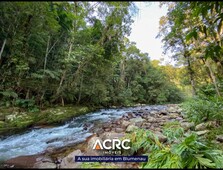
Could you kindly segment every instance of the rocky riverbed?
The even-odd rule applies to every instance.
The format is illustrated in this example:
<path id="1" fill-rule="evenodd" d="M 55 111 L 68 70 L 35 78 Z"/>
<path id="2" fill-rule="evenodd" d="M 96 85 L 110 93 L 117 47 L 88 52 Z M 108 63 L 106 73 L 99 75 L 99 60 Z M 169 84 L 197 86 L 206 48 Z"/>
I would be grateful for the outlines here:
<path id="1" fill-rule="evenodd" d="M 91 136 L 87 137 L 85 141 L 74 145 L 71 145 L 55 149 L 56 148 L 49 148 L 44 152 L 40 154 L 27 156 L 21 156 L 14 158 L 8 160 L 4 162 L 3 166 L 10 168 L 51 168 L 55 169 L 66 168 L 81 168 L 81 163 L 73 161 L 74 156 L 81 155 L 91 156 L 95 156 L 100 155 L 97 151 L 92 150 L 93 145 L 97 139 L 103 140 L 108 139 L 120 138 L 124 137 L 126 133 L 130 133 L 134 131 L 139 128 L 144 129 L 150 130 L 156 134 L 161 142 L 166 142 L 167 138 L 166 136 L 162 134 L 162 127 L 168 122 L 175 121 L 179 122 L 185 131 L 189 131 L 194 130 L 199 135 L 204 135 L 208 133 L 207 127 L 216 126 L 216 122 L 211 122 L 205 123 L 195 126 L 195 124 L 187 121 L 179 106 L 175 104 L 170 104 L 161 109 L 157 108 L 149 109 L 145 107 L 140 107 L 132 111 L 128 111 L 119 118 L 118 119 L 96 124 L 92 127 L 89 123 L 84 124 L 84 130 L 89 130 L 92 134 Z M 110 163 L 109 165 L 112 167 L 123 168 L 138 168 L 138 163 Z M 217 137 L 218 142 L 222 142 L 222 135 Z"/>

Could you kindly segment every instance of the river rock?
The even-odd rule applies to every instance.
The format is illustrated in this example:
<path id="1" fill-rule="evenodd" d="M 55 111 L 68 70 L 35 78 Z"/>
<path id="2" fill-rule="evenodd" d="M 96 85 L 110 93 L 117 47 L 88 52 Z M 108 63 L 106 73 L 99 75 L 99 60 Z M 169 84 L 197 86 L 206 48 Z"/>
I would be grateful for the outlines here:
<path id="1" fill-rule="evenodd" d="M 123 126 L 126 127 L 131 124 L 131 122 L 123 120 L 122 123 Z"/>
<path id="2" fill-rule="evenodd" d="M 77 149 L 79 150 L 76 150 L 71 153 L 62 159 L 62 161 L 60 165 L 60 168 L 64 169 L 65 168 L 79 168 L 82 162 L 75 162 L 75 156 L 81 156 L 84 154 L 80 151 L 82 150 Z"/>
<path id="3" fill-rule="evenodd" d="M 143 114 L 140 116 L 144 119 L 147 119 L 147 114 Z"/>
<path id="4" fill-rule="evenodd" d="M 183 109 L 179 108 L 178 107 L 177 112 L 181 114 L 183 111 Z"/>
<path id="5" fill-rule="evenodd" d="M 140 109 L 139 111 L 138 109 L 138 113 L 144 113 L 144 110 Z"/>
<path id="6" fill-rule="evenodd" d="M 111 124 L 109 123 L 107 123 L 102 126 L 103 129 L 110 128 L 111 126 Z"/>
<path id="7" fill-rule="evenodd" d="M 94 136 L 88 140 L 87 149 L 88 150 L 92 150 L 97 140 L 100 140 L 98 141 L 102 142 L 101 138 L 96 136 Z"/>
<path id="8" fill-rule="evenodd" d="M 165 115 L 160 118 L 167 120 L 170 119 L 168 118 L 170 117 Z"/>
<path id="9" fill-rule="evenodd" d="M 119 133 L 124 132 L 124 129 L 120 128 L 115 128 L 115 132 Z"/>
<path id="10" fill-rule="evenodd" d="M 167 112 L 171 113 L 175 113 L 179 111 L 178 110 L 176 107 L 169 107 L 167 110 Z"/>
<path id="11" fill-rule="evenodd" d="M 51 139 L 48 139 L 50 140 L 46 141 L 47 144 L 55 142 L 60 140 L 60 138 L 55 138 Z"/>
<path id="12" fill-rule="evenodd" d="M 157 121 L 156 118 L 149 116 L 147 118 L 147 122 L 153 123 Z"/>
<path id="13" fill-rule="evenodd" d="M 125 133 L 124 132 L 120 133 L 112 132 L 105 132 L 103 133 L 99 136 L 101 140 L 110 139 L 116 139 L 119 138 L 117 139 L 124 137 L 125 135 Z"/>
<path id="14" fill-rule="evenodd" d="M 138 118 L 134 118 L 130 119 L 130 122 L 133 123 L 142 122 L 146 120 L 140 117 L 136 117 Z"/>
<path id="15" fill-rule="evenodd" d="M 167 141 L 167 137 L 164 135 L 159 131 L 155 131 L 154 134 L 158 137 L 159 141 L 163 143 Z"/>
<path id="16" fill-rule="evenodd" d="M 142 126 L 143 122 L 137 122 L 136 121 L 135 126 L 140 127 Z"/>
<path id="17" fill-rule="evenodd" d="M 36 159 L 43 156 L 44 155 L 28 155 L 26 156 L 20 156 L 13 158 L 10 159 L 4 162 L 7 167 L 10 166 L 8 167 L 21 168 L 33 168 L 35 163 L 37 162 Z"/>
<path id="18" fill-rule="evenodd" d="M 116 120 L 114 123 L 114 124 L 119 125 L 121 124 L 121 121 L 120 120 Z"/>
<path id="19" fill-rule="evenodd" d="M 149 111 L 150 115 L 155 115 L 159 113 L 158 111 L 150 111 L 150 113 Z"/>
<path id="20" fill-rule="evenodd" d="M 206 127 L 210 127 L 213 128 L 218 126 L 217 122 L 215 121 L 210 121 L 206 122 Z"/>
<path id="21" fill-rule="evenodd" d="M 216 138 L 217 141 L 222 142 L 223 142 L 223 135 L 217 135 Z"/>
<path id="22" fill-rule="evenodd" d="M 58 166 L 54 163 L 50 162 L 38 162 L 36 163 L 35 163 L 33 168 L 42 169 L 56 169 L 57 167 Z"/>
<path id="23" fill-rule="evenodd" d="M 174 119 L 179 117 L 180 116 L 176 113 L 170 113 L 169 116 L 171 119 Z"/>
<path id="24" fill-rule="evenodd" d="M 137 128 L 138 130 L 138 127 L 134 125 L 129 125 L 126 130 L 126 132 L 132 132 L 136 130 Z"/>
<path id="25" fill-rule="evenodd" d="M 48 156 L 41 156 L 43 157 L 39 157 L 35 160 L 38 162 L 53 162 L 52 158 L 51 158 Z"/>
<path id="26" fill-rule="evenodd" d="M 201 131 L 206 129 L 206 124 L 205 123 L 201 123 L 201 124 L 196 125 L 195 130 L 197 131 Z"/>
<path id="27" fill-rule="evenodd" d="M 130 119 L 134 117 L 136 116 L 132 113 L 130 112 L 127 112 L 127 117 Z"/>
<path id="28" fill-rule="evenodd" d="M 166 110 L 162 110 L 158 113 L 161 115 L 167 115 L 168 113 L 168 111 Z"/>
<path id="29" fill-rule="evenodd" d="M 179 121 L 183 120 L 183 118 L 181 117 L 177 117 L 176 120 Z"/>
<path id="30" fill-rule="evenodd" d="M 98 136 L 104 132 L 104 130 L 100 128 L 101 129 L 95 129 L 94 132 L 96 132 Z M 110 129 L 112 128 L 108 129 L 108 131 L 112 130 Z"/>
<path id="31" fill-rule="evenodd" d="M 150 129 L 151 124 L 149 123 L 145 123 L 143 124 L 142 124 L 141 128 L 146 129 Z"/>
<path id="32" fill-rule="evenodd" d="M 112 129 L 113 128 L 109 127 L 103 130 L 106 132 L 108 132 L 112 130 Z"/>
<path id="33" fill-rule="evenodd" d="M 201 136 L 206 134 L 210 131 L 208 130 L 205 130 L 201 131 L 196 131 L 195 133 L 199 136 Z"/>
<path id="34" fill-rule="evenodd" d="M 190 129 L 194 128 L 195 125 L 194 122 L 188 123 L 190 122 L 183 122 L 181 125 L 184 129 L 186 131 Z"/>

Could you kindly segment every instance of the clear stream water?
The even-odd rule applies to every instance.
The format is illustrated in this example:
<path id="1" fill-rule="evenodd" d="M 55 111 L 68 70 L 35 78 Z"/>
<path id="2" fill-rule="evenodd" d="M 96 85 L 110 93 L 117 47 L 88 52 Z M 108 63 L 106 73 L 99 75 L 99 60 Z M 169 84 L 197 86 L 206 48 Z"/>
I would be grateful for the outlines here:
<path id="1" fill-rule="evenodd" d="M 74 118 L 70 121 L 60 126 L 49 128 L 31 129 L 19 134 L 14 135 L 4 138 L 0 138 L 0 161 L 4 161 L 18 156 L 31 155 L 43 152 L 45 150 L 49 147 L 57 148 L 58 147 L 62 147 L 71 144 L 83 141 L 93 133 L 88 132 L 90 128 L 84 130 L 84 124 L 90 124 L 91 127 L 99 123 L 107 122 L 113 120 L 120 118 L 124 113 L 129 112 L 143 108 L 143 109 L 147 108 L 149 110 L 160 110 L 165 108 L 165 106 L 153 105 L 155 106 L 143 106 L 127 108 L 117 109 L 102 109 L 96 112 L 91 112 L 87 114 Z"/>

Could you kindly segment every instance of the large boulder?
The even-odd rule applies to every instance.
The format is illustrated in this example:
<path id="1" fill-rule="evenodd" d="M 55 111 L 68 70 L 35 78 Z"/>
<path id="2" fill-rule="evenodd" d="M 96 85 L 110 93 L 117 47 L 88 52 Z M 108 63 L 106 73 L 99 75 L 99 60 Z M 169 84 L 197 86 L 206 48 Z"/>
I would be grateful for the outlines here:
<path id="1" fill-rule="evenodd" d="M 71 153 L 62 159 L 62 161 L 60 165 L 61 170 L 62 169 L 69 168 L 79 168 L 82 162 L 75 162 L 75 156 L 81 156 L 84 154 L 80 151 L 82 150 L 77 149 L 79 150 L 76 150 Z"/>

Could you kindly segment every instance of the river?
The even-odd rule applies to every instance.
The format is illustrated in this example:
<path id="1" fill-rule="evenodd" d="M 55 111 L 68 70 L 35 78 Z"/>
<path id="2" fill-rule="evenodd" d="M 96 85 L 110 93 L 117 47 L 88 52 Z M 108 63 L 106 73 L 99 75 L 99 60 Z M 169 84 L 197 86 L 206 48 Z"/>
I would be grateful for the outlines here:
<path id="1" fill-rule="evenodd" d="M 37 128 L 30 129 L 22 133 L 6 137 L 0 139 L 0 161 L 4 161 L 18 156 L 31 155 L 43 152 L 49 147 L 54 148 L 62 147 L 71 144 L 77 143 L 85 140 L 89 136 L 93 134 L 89 130 L 91 127 L 113 120 L 120 118 L 123 114 L 127 112 L 131 112 L 135 110 L 139 110 L 141 108 L 149 110 L 160 110 L 165 108 L 167 106 L 157 105 L 151 106 L 144 106 L 132 107 L 117 109 L 102 109 L 98 111 L 89 113 L 72 119 L 64 124 L 56 127 L 47 128 L 43 128 L 35 129 Z M 88 129 L 84 129 L 86 124 L 88 124 Z"/>

